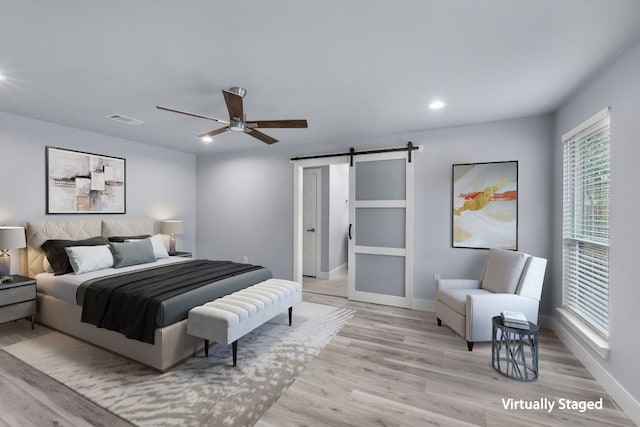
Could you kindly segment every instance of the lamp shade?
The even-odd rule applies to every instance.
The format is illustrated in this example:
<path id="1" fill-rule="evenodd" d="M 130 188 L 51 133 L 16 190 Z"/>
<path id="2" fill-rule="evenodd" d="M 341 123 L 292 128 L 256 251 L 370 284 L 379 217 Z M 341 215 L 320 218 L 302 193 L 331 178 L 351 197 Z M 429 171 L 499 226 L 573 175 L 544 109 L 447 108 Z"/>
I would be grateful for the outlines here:
<path id="1" fill-rule="evenodd" d="M 12 249 L 23 248 L 26 246 L 25 231 L 23 227 L 16 227 L 0 226 L 0 250 L 5 249 Z"/>
<path id="2" fill-rule="evenodd" d="M 179 220 L 169 220 L 165 221 L 162 221 L 161 226 L 161 233 L 171 235 L 183 234 L 183 222 Z"/>

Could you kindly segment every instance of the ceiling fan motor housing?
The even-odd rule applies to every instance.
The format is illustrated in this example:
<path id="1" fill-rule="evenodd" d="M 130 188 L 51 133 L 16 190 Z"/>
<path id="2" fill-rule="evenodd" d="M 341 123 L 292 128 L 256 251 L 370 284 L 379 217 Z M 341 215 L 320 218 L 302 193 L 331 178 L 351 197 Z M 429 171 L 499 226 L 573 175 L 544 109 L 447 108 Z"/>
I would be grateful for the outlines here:
<path id="1" fill-rule="evenodd" d="M 242 121 L 231 120 L 230 124 L 229 125 L 229 129 L 233 131 L 241 132 L 245 131 L 246 126 L 244 122 Z"/>
<path id="2" fill-rule="evenodd" d="M 241 97 L 243 97 L 245 96 L 247 92 L 246 89 L 245 89 L 241 87 L 231 87 L 229 90 L 229 92 L 233 93 Z"/>

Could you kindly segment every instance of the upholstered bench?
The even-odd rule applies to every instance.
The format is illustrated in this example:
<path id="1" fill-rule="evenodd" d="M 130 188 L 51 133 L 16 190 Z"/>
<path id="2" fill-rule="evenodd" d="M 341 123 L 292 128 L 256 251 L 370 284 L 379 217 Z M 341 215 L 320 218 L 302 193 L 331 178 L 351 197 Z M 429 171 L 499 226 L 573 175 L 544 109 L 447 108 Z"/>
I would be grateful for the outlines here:
<path id="1" fill-rule="evenodd" d="M 292 325 L 292 309 L 294 305 L 301 301 L 302 288 L 299 283 L 280 279 L 269 279 L 211 302 L 192 308 L 188 315 L 187 334 L 204 339 L 205 356 L 208 357 L 209 343 L 213 342 L 227 344 L 232 343 L 233 359 L 234 368 L 237 362 L 237 347 L 238 339 L 270 320 L 288 308 L 289 312 L 289 325 Z"/>

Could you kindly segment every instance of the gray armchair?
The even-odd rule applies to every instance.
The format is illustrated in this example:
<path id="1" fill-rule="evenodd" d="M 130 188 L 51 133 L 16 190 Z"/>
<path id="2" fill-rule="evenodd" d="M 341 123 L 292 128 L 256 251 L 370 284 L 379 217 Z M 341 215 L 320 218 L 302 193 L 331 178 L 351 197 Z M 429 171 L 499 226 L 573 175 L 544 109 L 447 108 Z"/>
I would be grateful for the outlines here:
<path id="1" fill-rule="evenodd" d="M 436 311 L 437 323 L 440 327 L 443 321 L 452 329 L 467 340 L 468 350 L 472 351 L 474 342 L 492 341 L 492 318 L 505 310 L 523 312 L 528 320 L 537 324 L 539 304 L 547 262 L 546 259 L 532 256 L 525 253 L 498 249 L 490 249 L 483 273 L 480 280 L 459 279 L 442 279 L 436 275 Z"/>

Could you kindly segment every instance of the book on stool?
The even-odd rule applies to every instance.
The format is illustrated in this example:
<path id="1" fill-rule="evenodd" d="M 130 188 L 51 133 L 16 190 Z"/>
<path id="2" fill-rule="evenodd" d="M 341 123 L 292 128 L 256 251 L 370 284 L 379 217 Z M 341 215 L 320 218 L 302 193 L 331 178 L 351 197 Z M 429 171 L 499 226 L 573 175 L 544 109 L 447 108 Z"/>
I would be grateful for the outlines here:
<path id="1" fill-rule="evenodd" d="M 509 327 L 521 329 L 529 329 L 529 323 L 524 313 L 511 311 L 502 311 L 501 316 L 504 326 Z"/>

